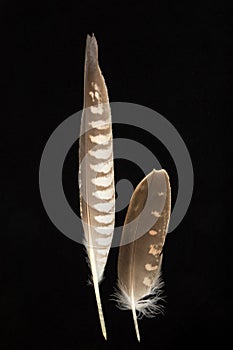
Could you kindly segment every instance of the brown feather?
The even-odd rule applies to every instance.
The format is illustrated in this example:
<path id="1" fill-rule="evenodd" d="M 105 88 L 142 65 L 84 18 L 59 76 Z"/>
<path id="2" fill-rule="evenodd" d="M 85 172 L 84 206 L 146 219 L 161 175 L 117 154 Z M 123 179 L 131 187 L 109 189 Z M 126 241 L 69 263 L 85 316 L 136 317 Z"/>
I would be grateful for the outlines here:
<path id="1" fill-rule="evenodd" d="M 158 303 L 160 297 L 162 284 L 160 275 L 162 258 L 162 251 L 168 227 L 170 217 L 171 201 L 171 194 L 169 180 L 168 176 L 165 170 L 156 171 L 154 170 L 142 180 L 135 190 L 132 196 L 127 213 L 124 225 L 119 253 L 118 266 L 118 273 L 119 287 L 121 295 L 118 295 L 119 306 L 124 309 L 132 309 L 135 319 L 136 309 L 140 313 L 150 317 L 159 311 L 160 307 Z M 127 243 L 130 239 L 132 243 Z M 139 339 L 139 331 L 137 333 Z M 135 324 L 136 329 L 138 324 Z"/>
<path id="2" fill-rule="evenodd" d="M 81 133 L 79 145 L 79 160 L 80 164 L 79 171 L 80 203 L 80 208 L 85 237 L 85 244 L 89 260 L 96 297 L 100 320 L 103 333 L 106 339 L 106 333 L 98 285 L 102 278 L 112 240 L 114 226 L 115 204 L 114 176 L 113 161 L 112 129 L 111 124 L 111 113 L 106 85 L 98 64 L 98 48 L 96 40 L 94 36 L 88 36 L 86 44 L 85 69 L 84 82 L 84 106 L 81 123 Z"/>

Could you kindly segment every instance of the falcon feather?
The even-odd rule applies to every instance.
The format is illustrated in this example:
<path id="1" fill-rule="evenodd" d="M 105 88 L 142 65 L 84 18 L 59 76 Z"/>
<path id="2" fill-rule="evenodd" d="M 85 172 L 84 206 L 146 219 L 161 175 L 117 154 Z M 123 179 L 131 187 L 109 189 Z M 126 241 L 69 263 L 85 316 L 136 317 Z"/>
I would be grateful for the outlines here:
<path id="1" fill-rule="evenodd" d="M 118 283 L 119 289 L 115 296 L 117 300 L 119 308 L 132 310 L 133 318 L 138 341 L 140 341 L 140 336 L 137 319 L 137 315 L 152 317 L 163 309 L 159 304 L 161 298 L 161 289 L 163 285 L 161 275 L 162 251 L 168 227 L 170 217 L 171 201 L 171 195 L 169 178 L 165 170 L 153 171 L 142 180 L 136 188 L 131 198 L 125 220 L 119 252 L 118 265 Z"/>
<path id="2" fill-rule="evenodd" d="M 98 63 L 98 48 L 96 40 L 94 36 L 87 36 L 85 58 L 84 89 L 84 106 L 81 123 L 81 130 L 79 144 L 79 177 L 80 199 L 80 210 L 83 227 L 84 228 L 85 244 L 92 276 L 101 327 L 105 340 L 107 337 L 106 330 L 99 290 L 99 283 L 102 279 L 112 239 L 114 228 L 115 200 L 112 133 L 111 113 L 106 85 Z"/>

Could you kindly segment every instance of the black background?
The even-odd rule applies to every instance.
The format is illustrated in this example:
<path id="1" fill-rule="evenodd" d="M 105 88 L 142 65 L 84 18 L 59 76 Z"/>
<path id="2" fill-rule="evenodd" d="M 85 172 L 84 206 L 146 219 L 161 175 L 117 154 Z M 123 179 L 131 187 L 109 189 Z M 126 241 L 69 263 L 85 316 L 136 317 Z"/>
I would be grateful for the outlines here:
<path id="1" fill-rule="evenodd" d="M 232 209 L 232 190 L 230 168 L 232 161 L 232 95 L 231 91 L 232 61 L 232 34 L 230 2 L 212 1 L 154 1 L 153 5 L 142 2 L 104 4 L 98 1 L 58 1 L 39 2 L 23 1 L 1 1 L 1 55 L 3 59 L 1 80 L 4 87 L 1 120 L 1 206 L 2 220 L 0 256 L 0 288 L 1 349 L 120 349 L 154 348 L 158 349 L 197 348 L 217 344 L 224 348 L 231 331 L 231 273 L 230 268 L 232 245 L 231 215 Z M 89 273 L 83 247 L 67 238 L 54 227 L 44 209 L 39 195 L 38 176 L 39 162 L 45 143 L 55 128 L 65 119 L 82 108 L 84 54 L 86 35 L 95 32 L 99 45 L 99 62 L 109 90 L 110 101 L 134 102 L 152 108 L 168 119 L 181 134 L 189 150 L 194 167 L 195 185 L 192 202 L 182 223 L 167 238 L 164 250 L 163 275 L 165 282 L 166 306 L 164 315 L 139 321 L 142 341 L 137 344 L 130 312 L 119 311 L 109 298 L 116 283 L 117 248 L 111 250 L 101 291 L 108 333 L 108 342 L 104 341 L 100 330 L 93 289 L 87 283 Z M 114 125 L 114 136 L 135 139 L 151 149 L 170 175 L 173 192 L 173 206 L 177 191 L 177 175 L 172 159 L 164 147 L 153 137 L 142 131 Z M 74 210 L 78 213 L 77 170 L 77 145 L 73 145 L 64 164 L 64 186 L 67 197 Z M 127 178 L 135 185 L 143 178 L 141 172 L 133 164 L 118 161 L 115 165 L 116 179 Z M 118 215 L 117 224 L 122 224 L 123 215 Z"/>

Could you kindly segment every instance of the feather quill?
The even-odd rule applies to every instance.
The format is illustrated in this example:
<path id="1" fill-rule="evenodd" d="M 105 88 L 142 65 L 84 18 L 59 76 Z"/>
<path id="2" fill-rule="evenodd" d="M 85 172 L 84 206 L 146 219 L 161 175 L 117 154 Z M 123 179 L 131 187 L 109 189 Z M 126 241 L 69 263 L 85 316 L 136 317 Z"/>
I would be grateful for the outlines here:
<path id="1" fill-rule="evenodd" d="M 96 40 L 94 36 L 87 36 L 85 58 L 84 89 L 84 106 L 81 123 L 81 134 L 79 144 L 79 177 L 80 199 L 80 207 L 81 217 L 84 229 L 85 245 L 88 257 L 95 293 L 102 332 L 106 340 L 107 337 L 104 318 L 102 308 L 99 289 L 99 284 L 102 279 L 112 239 L 114 227 L 115 203 L 113 156 L 111 113 L 106 85 L 98 63 L 98 48 Z"/>
<path id="2" fill-rule="evenodd" d="M 142 180 L 136 188 L 131 198 L 124 225 L 119 252 L 118 265 L 118 284 L 119 290 L 116 295 L 119 308 L 132 310 L 133 318 L 138 341 L 140 341 L 140 337 L 137 319 L 137 315 L 142 316 L 152 317 L 162 309 L 159 303 L 161 296 L 161 288 L 163 284 L 161 277 L 162 250 L 169 223 L 171 206 L 171 193 L 170 189 L 169 178 L 165 170 L 153 171 Z"/>

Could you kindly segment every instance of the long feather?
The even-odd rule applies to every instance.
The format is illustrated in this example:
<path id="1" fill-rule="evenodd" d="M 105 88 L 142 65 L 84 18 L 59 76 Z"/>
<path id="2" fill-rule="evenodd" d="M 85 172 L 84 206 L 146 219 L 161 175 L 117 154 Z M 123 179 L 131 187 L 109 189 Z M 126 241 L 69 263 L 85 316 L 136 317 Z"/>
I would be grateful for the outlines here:
<path id="1" fill-rule="evenodd" d="M 153 171 L 145 177 L 139 184 L 135 190 L 130 201 L 124 225 L 119 252 L 118 265 L 118 283 L 119 289 L 117 295 L 118 306 L 122 309 L 131 309 L 133 314 L 133 318 L 138 341 L 140 341 L 140 337 L 137 319 L 137 314 L 152 317 L 162 309 L 159 303 L 161 296 L 161 288 L 163 284 L 161 277 L 162 250 L 167 232 L 170 215 L 171 201 L 171 193 L 170 189 L 169 178 L 165 170 Z"/>
<path id="2" fill-rule="evenodd" d="M 94 36 L 88 36 L 86 43 L 85 63 L 84 86 L 84 108 L 81 123 L 81 133 L 79 147 L 79 157 L 80 161 L 79 174 L 80 200 L 81 217 L 84 229 L 86 251 L 88 256 L 96 298 L 100 322 L 104 337 L 107 338 L 104 318 L 102 308 L 99 289 L 99 283 L 102 279 L 111 243 L 114 228 L 115 202 L 113 156 L 111 114 L 106 85 L 98 64 L 98 48 L 96 40 Z"/>

